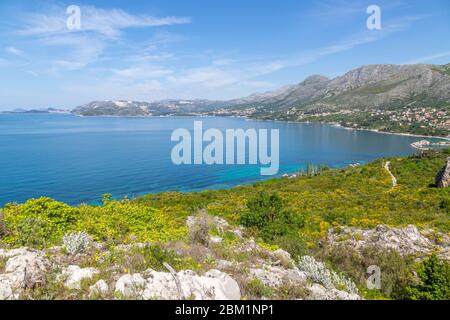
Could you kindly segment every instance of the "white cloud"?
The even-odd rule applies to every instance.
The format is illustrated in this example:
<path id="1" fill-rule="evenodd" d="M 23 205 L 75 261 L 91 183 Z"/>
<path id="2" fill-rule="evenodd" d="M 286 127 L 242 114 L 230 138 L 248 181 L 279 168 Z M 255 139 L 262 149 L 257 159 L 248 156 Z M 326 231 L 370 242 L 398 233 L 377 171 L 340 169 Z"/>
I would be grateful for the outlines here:
<path id="1" fill-rule="evenodd" d="M 134 63 L 145 63 L 158 62 L 162 62 L 172 60 L 176 58 L 174 54 L 169 53 L 151 54 L 146 53 L 143 53 L 139 54 L 133 54 L 126 58 L 128 60 Z"/>
<path id="2" fill-rule="evenodd" d="M 105 46 L 105 43 L 101 40 L 95 37 L 90 37 L 85 35 L 69 34 L 64 35 L 56 35 L 51 37 L 41 38 L 37 40 L 39 44 L 50 47 L 54 47 L 64 51 L 58 55 L 62 57 L 55 59 L 52 63 L 53 72 L 57 72 L 60 70 L 77 70 L 85 67 L 97 61 L 102 54 Z"/>
<path id="3" fill-rule="evenodd" d="M 213 65 L 220 66 L 224 66 L 229 65 L 234 63 L 235 61 L 234 59 L 226 58 L 220 58 L 212 61 Z"/>
<path id="4" fill-rule="evenodd" d="M 10 47 L 5 48 L 5 51 L 10 54 L 17 56 L 22 57 L 24 56 L 24 52 L 21 50 L 15 47 L 12 46 Z"/>
<path id="5" fill-rule="evenodd" d="M 444 52 L 436 53 L 434 54 L 422 57 L 406 62 L 406 64 L 416 64 L 420 63 L 431 62 L 438 59 L 443 58 L 450 57 L 450 51 L 446 51 Z"/>
<path id="6" fill-rule="evenodd" d="M 124 69 L 112 69 L 113 74 L 122 77 L 137 79 L 142 78 L 157 78 L 169 75 L 173 73 L 173 71 L 168 69 L 157 66 L 135 66 L 137 67 L 132 67 Z"/>
<path id="7" fill-rule="evenodd" d="M 179 75 L 168 77 L 171 84 L 176 86 L 191 85 L 197 85 L 208 88 L 218 88 L 231 85 L 239 81 L 240 78 L 238 74 L 232 71 L 227 71 L 214 67 L 203 67 L 197 68 L 190 69 L 183 73 Z"/>
<path id="8" fill-rule="evenodd" d="M 120 36 L 123 30 L 131 28 L 141 28 L 185 24 L 191 23 L 191 18 L 187 17 L 178 17 L 170 16 L 161 18 L 143 15 L 132 15 L 120 9 L 102 9 L 91 6 L 81 6 L 81 30 L 68 30 L 66 23 L 68 16 L 63 8 L 52 9 L 52 13 L 40 13 L 27 15 L 25 19 L 26 26 L 18 33 L 29 36 L 45 36 L 71 32 L 94 32 L 102 35 L 108 38 L 116 38 Z"/>
<path id="9" fill-rule="evenodd" d="M 162 61 L 171 58 L 169 54 L 164 55 L 150 54 L 142 55 L 142 51 L 133 44 L 126 41 L 122 41 L 121 36 L 124 30 L 132 28 L 145 28 L 190 23 L 192 19 L 185 17 L 154 17 L 146 15 L 134 15 L 119 9 L 102 9 L 91 6 L 81 6 L 81 30 L 68 30 L 66 23 L 69 16 L 64 7 L 51 7 L 45 12 L 25 15 L 22 29 L 17 34 L 27 37 L 39 47 L 49 47 L 54 57 L 49 70 L 51 74 L 57 74 L 61 71 L 69 71 L 78 70 L 99 61 L 99 59 L 104 58 L 104 49 L 108 46 L 121 45 L 130 49 L 135 52 L 139 51 L 141 61 Z M 167 33 L 157 33 L 149 40 L 155 43 L 145 44 L 155 49 L 156 43 L 165 43 L 173 41 L 175 36 Z M 19 55 L 18 49 L 10 47 L 8 52 Z M 139 62 L 137 57 L 134 62 Z M 133 69 L 128 71 L 132 73 Z"/>
<path id="10" fill-rule="evenodd" d="M 54 66 L 59 67 L 62 69 L 69 70 L 77 70 L 83 68 L 86 64 L 81 62 L 73 61 L 61 60 L 57 60 L 54 62 Z"/>

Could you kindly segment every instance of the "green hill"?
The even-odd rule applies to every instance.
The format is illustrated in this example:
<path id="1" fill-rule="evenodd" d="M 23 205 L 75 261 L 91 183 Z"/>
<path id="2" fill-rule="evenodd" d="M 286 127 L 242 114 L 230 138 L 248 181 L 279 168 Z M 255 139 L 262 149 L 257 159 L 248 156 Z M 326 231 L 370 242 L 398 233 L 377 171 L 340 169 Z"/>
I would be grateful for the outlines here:
<path id="1" fill-rule="evenodd" d="M 261 265 L 283 265 L 269 268 L 272 277 L 277 272 L 288 274 L 300 257 L 299 269 L 309 271 L 311 260 L 306 255 L 324 261 L 326 266 L 341 276 L 337 278 L 351 295 L 356 292 L 367 298 L 423 299 L 448 298 L 448 285 L 450 278 L 448 264 L 434 256 L 419 265 L 414 259 L 422 260 L 434 252 L 442 259 L 448 259 L 450 224 L 450 193 L 448 189 L 437 188 L 433 185 L 435 176 L 449 155 L 450 150 L 441 150 L 404 158 L 381 159 L 358 167 L 334 170 L 321 169 L 292 178 L 282 178 L 226 190 L 185 193 L 169 192 L 149 195 L 133 200 L 113 201 L 105 194 L 103 206 L 82 205 L 74 207 L 46 198 L 28 200 L 25 204 L 7 204 L 0 213 L 0 278 L 6 263 L 2 256 L 2 251 L 25 246 L 42 250 L 58 264 L 69 263 L 98 269 L 101 276 L 111 282 L 116 281 L 121 273 L 142 272 L 148 269 L 164 270 L 163 262 L 168 262 L 178 271 L 188 269 L 204 272 L 214 267 L 226 271 L 238 282 L 244 297 L 288 299 L 309 297 L 315 287 L 307 284 L 293 286 L 287 283 L 270 287 L 257 277 L 265 270 Z M 25 298 L 83 298 L 83 292 L 64 289 L 54 274 L 48 274 L 48 283 L 42 288 L 22 292 Z M 58 249 L 66 236 L 74 232 L 86 232 L 98 245 L 82 255 L 66 256 L 69 249 Z M 379 290 L 369 290 L 365 287 L 366 267 L 376 265 L 383 269 L 383 287 Z M 437 280 L 429 287 L 420 286 L 415 271 L 421 277 L 428 277 L 427 271 L 437 267 Z M 292 257 L 273 262 L 276 249 L 285 249 Z M 391 176 L 385 168 L 386 161 L 390 161 L 389 169 L 397 179 L 398 185 L 393 188 Z M 150 247 L 128 247 L 133 244 L 148 243 Z M 215 221 L 217 228 L 211 228 L 206 221 Z M 325 280 L 312 278 L 313 283 Z M 391 243 L 395 249 L 386 249 Z"/>

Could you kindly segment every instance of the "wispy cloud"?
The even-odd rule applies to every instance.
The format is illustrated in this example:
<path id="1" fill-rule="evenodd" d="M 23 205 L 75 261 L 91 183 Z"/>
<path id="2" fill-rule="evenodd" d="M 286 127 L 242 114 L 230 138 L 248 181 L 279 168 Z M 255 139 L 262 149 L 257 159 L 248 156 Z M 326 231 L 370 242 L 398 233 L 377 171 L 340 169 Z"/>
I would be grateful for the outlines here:
<path id="1" fill-rule="evenodd" d="M 111 70 L 113 74 L 122 77 L 137 79 L 146 78 L 158 78 L 172 74 L 173 72 L 172 70 L 164 68 L 157 66 L 148 65 L 146 66 L 140 66 L 132 67 L 124 69 L 113 69 Z"/>
<path id="2" fill-rule="evenodd" d="M 51 62 L 52 66 L 52 72 L 56 72 L 59 70 L 69 70 L 71 71 L 83 68 L 97 61 L 102 54 L 106 44 L 100 39 L 79 34 L 68 34 L 64 35 L 57 35 L 36 40 L 39 44 L 48 47 L 52 47 L 52 49 L 59 48 L 63 50 L 64 52 L 60 54 L 62 58 L 57 58 Z"/>
<path id="3" fill-rule="evenodd" d="M 368 30 L 338 42 L 322 47 L 275 59 L 264 58 L 243 60 L 232 56 L 218 57 L 211 53 L 198 59 L 203 62 L 202 66 L 186 68 L 180 66 L 170 65 L 170 67 L 158 66 L 154 63 L 165 63 L 164 58 L 176 59 L 171 55 L 167 56 L 149 55 L 149 61 L 131 61 L 131 67 L 111 70 L 114 83 L 128 80 L 127 87 L 130 91 L 141 92 L 147 88 L 149 96 L 154 97 L 167 94 L 173 97 L 175 92 L 183 97 L 205 96 L 205 94 L 212 95 L 224 92 L 241 92 L 247 89 L 256 90 L 267 90 L 274 89 L 274 84 L 268 81 L 263 77 L 285 69 L 306 65 L 319 60 L 323 57 L 351 50 L 357 47 L 384 39 L 390 35 L 407 29 L 414 19 L 409 17 L 398 19 L 393 23 L 387 22 L 381 31 L 373 32 Z M 148 85 L 142 86 L 141 81 L 148 81 Z"/>
<path id="4" fill-rule="evenodd" d="M 340 53 L 351 50 L 357 47 L 382 40 L 392 35 L 409 29 L 414 22 L 431 17 L 428 15 L 419 15 L 417 16 L 407 16 L 402 18 L 398 18 L 394 21 L 387 21 L 383 24 L 383 28 L 381 30 L 373 31 L 367 30 L 358 34 L 356 34 L 349 38 L 326 46 L 298 54 L 286 59 L 277 60 L 275 64 L 280 70 L 289 67 L 302 66 L 317 61 L 323 57 L 338 53 Z"/>
<path id="5" fill-rule="evenodd" d="M 102 35 L 108 38 L 116 38 L 121 36 L 123 30 L 133 28 L 141 28 L 165 26 L 191 23 L 191 18 L 187 17 L 177 17 L 173 16 L 165 17 L 155 17 L 143 15 L 133 15 L 120 9 L 102 9 L 91 6 L 83 6 L 81 9 L 81 28 L 78 30 L 69 30 L 66 23 L 68 16 L 63 8 L 53 9 L 51 14 L 45 13 L 40 13 L 30 14 L 25 17 L 25 27 L 19 31 L 20 34 L 31 36 L 44 36 L 72 32 L 94 32 Z"/>
<path id="6" fill-rule="evenodd" d="M 193 68 L 186 71 L 179 75 L 171 76 L 168 79 L 171 84 L 176 86 L 191 85 L 201 86 L 204 88 L 218 88 L 228 86 L 233 84 L 237 82 L 240 78 L 238 74 L 232 71 L 228 71 L 215 67 L 202 67 L 198 68 Z"/>
<path id="7" fill-rule="evenodd" d="M 5 51 L 10 54 L 17 56 L 22 57 L 24 56 L 24 52 L 21 50 L 15 47 L 11 46 L 6 48 L 5 47 Z"/>
<path id="8" fill-rule="evenodd" d="M 450 51 L 444 51 L 446 52 L 441 52 L 418 58 L 411 60 L 405 63 L 406 64 L 415 64 L 429 62 L 433 62 L 433 61 L 438 59 L 450 57 Z"/>
<path id="9" fill-rule="evenodd" d="M 134 15 L 120 9 L 103 9 L 90 6 L 81 6 L 81 28 L 77 30 L 68 30 L 66 23 L 69 16 L 64 7 L 55 7 L 47 8 L 47 12 L 29 14 L 23 15 L 23 27 L 17 33 L 33 42 L 39 46 L 49 47 L 55 54 L 49 70 L 51 74 L 56 74 L 62 71 L 69 71 L 78 70 L 93 64 L 103 57 L 104 50 L 107 46 L 120 45 L 128 45 L 127 41 L 121 41 L 125 30 L 135 28 L 150 28 L 191 23 L 191 18 L 170 16 L 166 17 L 155 17 L 147 15 Z M 150 39 L 156 43 L 146 45 L 156 48 L 156 44 L 173 41 L 173 35 L 166 33 L 157 33 Z M 141 50 L 140 59 L 150 61 L 165 60 L 169 57 L 155 54 L 143 56 Z M 20 55 L 19 51 L 12 47 L 8 50 L 12 54 Z"/>

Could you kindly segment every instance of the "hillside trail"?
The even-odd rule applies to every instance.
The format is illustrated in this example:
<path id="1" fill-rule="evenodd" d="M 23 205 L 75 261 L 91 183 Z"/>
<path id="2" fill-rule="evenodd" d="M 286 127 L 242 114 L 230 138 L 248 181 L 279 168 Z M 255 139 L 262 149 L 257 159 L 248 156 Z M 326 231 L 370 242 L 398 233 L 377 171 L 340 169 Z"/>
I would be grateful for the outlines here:
<path id="1" fill-rule="evenodd" d="M 390 161 L 387 161 L 384 166 L 384 169 L 388 172 L 391 177 L 392 181 L 392 188 L 396 187 L 397 185 L 397 179 L 392 173 L 390 170 L 389 165 L 390 167 Z"/>

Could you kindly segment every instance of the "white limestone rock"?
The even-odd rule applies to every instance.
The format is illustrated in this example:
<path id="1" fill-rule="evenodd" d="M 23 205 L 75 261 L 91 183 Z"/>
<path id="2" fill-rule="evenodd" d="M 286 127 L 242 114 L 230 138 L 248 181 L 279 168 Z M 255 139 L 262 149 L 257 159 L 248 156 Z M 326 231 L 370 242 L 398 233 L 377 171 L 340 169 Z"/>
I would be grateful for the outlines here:
<path id="1" fill-rule="evenodd" d="M 194 299 L 199 300 L 239 300 L 241 296 L 238 283 L 226 274 L 218 270 L 210 270 L 201 276 L 190 270 L 181 271 L 175 274 L 175 276 L 168 272 L 159 272 L 152 270 L 148 270 L 144 272 L 146 279 L 142 274 L 128 275 L 124 275 L 117 281 L 115 290 L 127 298 L 150 300 L 156 299 L 165 300 Z"/>
<path id="2" fill-rule="evenodd" d="M 98 295 L 103 296 L 107 294 L 109 290 L 109 287 L 105 280 L 99 280 L 93 285 L 89 287 L 90 296 Z"/>
<path id="3" fill-rule="evenodd" d="M 316 283 L 314 284 L 307 289 L 309 289 L 311 293 L 310 295 L 310 299 L 315 300 L 360 300 L 362 299 L 358 294 L 354 294 L 339 290 L 335 289 L 328 289 L 323 286 L 319 284 Z"/>
<path id="4" fill-rule="evenodd" d="M 91 279 L 100 272 L 94 268 L 81 268 L 75 265 L 71 265 L 64 269 L 61 275 L 65 280 L 64 284 L 67 288 L 72 289 L 77 289 L 77 290 L 81 289 L 81 281 L 85 279 Z"/>
<path id="5" fill-rule="evenodd" d="M 125 276 L 120 277 L 115 286 L 115 292 L 120 293 L 123 297 L 128 298 L 138 298 L 142 296 L 143 291 L 146 286 L 147 282 L 141 274 L 137 273 L 132 275 L 128 274 L 124 275 Z"/>
<path id="6" fill-rule="evenodd" d="M 427 256 L 433 252 L 437 252 L 439 257 L 446 260 L 450 259 L 450 247 L 447 245 L 441 245 L 434 243 L 419 231 L 416 226 L 412 225 L 402 228 L 394 228 L 383 225 L 379 225 L 374 229 L 340 228 L 338 233 L 335 228 L 330 230 L 327 236 L 327 242 L 332 245 L 346 244 L 358 250 L 368 246 L 374 246 L 383 250 L 394 250 L 403 255 L 412 254 L 418 256 Z"/>
<path id="7" fill-rule="evenodd" d="M 9 250 L 0 250 L 0 257 L 8 259 L 5 266 L 5 270 L 3 274 L 0 274 L 0 300 L 13 299 L 17 299 L 25 288 L 32 288 L 40 284 L 45 284 L 46 273 L 50 268 L 50 263 L 42 252 L 29 250 L 25 248 Z"/>
<path id="8" fill-rule="evenodd" d="M 307 279 L 307 275 L 296 267 L 291 269 L 287 269 L 282 267 L 266 265 L 260 268 L 250 268 L 249 273 L 249 277 L 250 279 L 254 278 L 259 280 L 265 285 L 272 288 L 277 288 L 283 285 L 288 284 L 303 285 Z"/>

